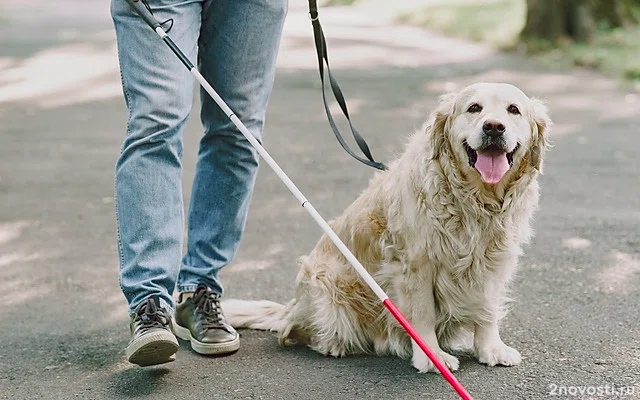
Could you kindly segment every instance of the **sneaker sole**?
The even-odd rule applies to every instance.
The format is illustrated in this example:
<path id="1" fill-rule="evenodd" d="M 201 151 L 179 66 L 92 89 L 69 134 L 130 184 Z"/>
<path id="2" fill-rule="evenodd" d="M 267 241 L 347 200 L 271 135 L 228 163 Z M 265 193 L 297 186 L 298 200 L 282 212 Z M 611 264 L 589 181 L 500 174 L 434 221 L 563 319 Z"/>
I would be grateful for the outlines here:
<path id="1" fill-rule="evenodd" d="M 192 337 L 190 330 L 174 323 L 174 329 L 177 336 L 185 341 L 189 341 L 193 350 L 202 355 L 219 355 L 232 353 L 238 350 L 240 346 L 240 339 L 238 335 L 233 341 L 221 343 L 203 343 L 198 341 Z"/>
<path id="2" fill-rule="evenodd" d="M 129 344 L 126 350 L 126 356 L 129 362 L 143 367 L 167 363 L 175 360 L 175 354 L 178 350 L 179 344 L 175 336 L 170 331 L 159 331 L 146 334 Z"/>

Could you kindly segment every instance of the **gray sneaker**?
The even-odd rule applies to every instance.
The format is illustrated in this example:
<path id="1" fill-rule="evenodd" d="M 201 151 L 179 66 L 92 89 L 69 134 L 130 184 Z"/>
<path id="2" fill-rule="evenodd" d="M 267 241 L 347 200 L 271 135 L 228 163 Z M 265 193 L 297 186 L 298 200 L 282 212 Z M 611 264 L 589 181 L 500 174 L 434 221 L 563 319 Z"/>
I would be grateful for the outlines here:
<path id="1" fill-rule="evenodd" d="M 179 345 L 175 336 L 172 332 L 171 318 L 167 310 L 161 307 L 158 296 L 152 296 L 138 306 L 131 318 L 130 327 L 132 338 L 126 349 L 126 356 L 128 361 L 139 366 L 150 366 L 174 361 Z"/>
<path id="2" fill-rule="evenodd" d="M 182 300 L 182 293 L 175 311 L 175 331 L 177 336 L 184 340 L 189 341 L 193 350 L 200 354 L 207 355 L 220 355 L 232 353 L 238 350 L 240 345 L 240 339 L 238 334 L 231 325 L 226 322 L 220 306 L 220 296 L 204 285 L 198 285 L 193 297 Z"/>

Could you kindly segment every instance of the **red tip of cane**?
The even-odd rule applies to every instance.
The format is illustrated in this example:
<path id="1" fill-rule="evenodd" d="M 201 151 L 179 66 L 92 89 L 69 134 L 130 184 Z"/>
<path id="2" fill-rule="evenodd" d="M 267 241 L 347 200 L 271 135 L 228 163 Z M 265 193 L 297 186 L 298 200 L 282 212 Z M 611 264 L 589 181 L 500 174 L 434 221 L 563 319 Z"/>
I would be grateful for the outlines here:
<path id="1" fill-rule="evenodd" d="M 398 321 L 410 336 L 425 353 L 442 375 L 459 395 L 462 400 L 474 400 L 471 396 L 455 377 L 442 361 L 441 362 L 422 339 L 418 333 L 390 299 L 388 298 L 382 302 L 385 306 Z"/>

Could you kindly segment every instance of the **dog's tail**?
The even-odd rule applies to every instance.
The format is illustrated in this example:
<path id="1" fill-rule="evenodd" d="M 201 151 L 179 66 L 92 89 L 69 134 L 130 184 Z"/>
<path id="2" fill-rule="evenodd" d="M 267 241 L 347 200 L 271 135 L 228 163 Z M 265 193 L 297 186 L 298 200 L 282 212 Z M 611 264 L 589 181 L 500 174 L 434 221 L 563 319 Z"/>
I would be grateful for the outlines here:
<path id="1" fill-rule="evenodd" d="M 288 322 L 288 317 L 290 308 L 289 305 L 285 305 L 266 300 L 252 301 L 233 299 L 228 299 L 221 302 L 221 306 L 228 322 L 235 328 L 243 328 L 281 332 L 284 330 Z"/>

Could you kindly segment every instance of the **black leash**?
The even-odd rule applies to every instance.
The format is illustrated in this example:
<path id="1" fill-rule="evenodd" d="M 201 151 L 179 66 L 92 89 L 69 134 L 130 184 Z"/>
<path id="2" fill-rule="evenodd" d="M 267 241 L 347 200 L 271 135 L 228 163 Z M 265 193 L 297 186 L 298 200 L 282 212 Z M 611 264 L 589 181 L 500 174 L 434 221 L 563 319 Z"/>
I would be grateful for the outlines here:
<path id="1" fill-rule="evenodd" d="M 388 169 L 383 163 L 377 162 L 374 159 L 365 140 L 352 124 L 344 97 L 340 88 L 330 69 L 327 51 L 326 41 L 318 16 L 317 0 L 309 0 L 309 15 L 312 22 L 320 76 L 322 87 L 322 95 L 327 117 L 331 127 L 337 139 L 346 152 L 359 161 L 369 166 L 382 170 Z M 349 124 L 350 128 L 358 146 L 367 159 L 363 158 L 354 153 L 344 140 L 337 127 L 329 109 L 326 98 L 324 66 L 325 62 L 332 92 Z"/>

